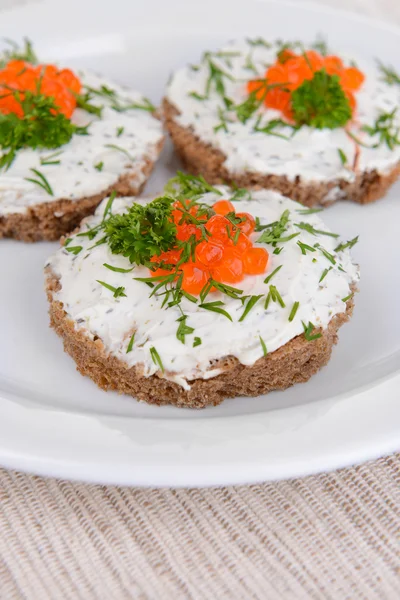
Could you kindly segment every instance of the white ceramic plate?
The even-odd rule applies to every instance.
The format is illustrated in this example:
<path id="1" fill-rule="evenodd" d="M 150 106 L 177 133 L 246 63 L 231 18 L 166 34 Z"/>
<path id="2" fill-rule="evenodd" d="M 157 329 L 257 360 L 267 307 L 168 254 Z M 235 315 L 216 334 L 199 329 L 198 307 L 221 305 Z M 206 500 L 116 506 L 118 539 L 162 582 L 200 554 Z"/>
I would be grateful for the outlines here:
<path id="1" fill-rule="evenodd" d="M 63 351 L 61 342 L 48 326 L 47 306 L 43 288 L 42 265 L 58 245 L 47 243 L 28 245 L 11 241 L 0 241 L 0 463 L 8 467 L 49 475 L 100 482 L 139 485 L 179 485 L 192 486 L 250 482 L 295 476 L 343 466 L 400 448 L 400 414 L 399 391 L 400 352 L 399 265 L 400 185 L 396 185 L 383 201 L 364 207 L 344 203 L 328 209 L 324 216 L 328 224 L 350 237 L 361 234 L 354 254 L 361 264 L 362 280 L 353 320 L 342 329 L 339 343 L 328 366 L 306 384 L 261 398 L 239 398 L 225 401 L 221 406 L 197 412 L 166 407 L 151 407 L 112 393 L 105 393 L 75 371 L 75 365 Z M 206 0 L 199 2 L 114 0 L 106 3 L 93 0 L 61 2 L 51 0 L 34 3 L 1 15 L 0 36 L 16 39 L 28 34 L 43 60 L 63 60 L 73 66 L 87 66 L 141 90 L 155 102 L 160 99 L 170 71 L 182 63 L 195 61 L 203 50 L 212 48 L 232 37 L 246 35 L 312 40 L 319 31 L 325 35 L 333 48 L 337 47 L 371 58 L 377 56 L 399 68 L 400 31 L 392 27 L 334 11 L 280 2 L 241 2 Z M 156 193 L 178 165 L 169 146 L 146 191 Z"/>

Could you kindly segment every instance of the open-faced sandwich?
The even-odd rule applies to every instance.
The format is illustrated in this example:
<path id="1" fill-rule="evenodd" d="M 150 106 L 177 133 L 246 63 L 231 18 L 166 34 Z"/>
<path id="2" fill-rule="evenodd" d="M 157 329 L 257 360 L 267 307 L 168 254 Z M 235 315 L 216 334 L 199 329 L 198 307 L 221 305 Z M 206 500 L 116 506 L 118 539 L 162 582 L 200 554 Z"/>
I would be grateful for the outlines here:
<path id="1" fill-rule="evenodd" d="M 0 237 L 11 237 L 26 241 L 53 240 L 70 231 L 86 216 L 92 213 L 101 200 L 115 190 L 118 194 L 135 195 L 139 193 L 147 179 L 160 152 L 163 142 L 162 124 L 154 115 L 155 108 L 139 93 L 129 90 L 89 73 L 77 72 L 47 64 L 39 64 L 28 43 L 24 52 L 8 53 L 0 63 Z"/>
<path id="2" fill-rule="evenodd" d="M 232 182 L 241 187 L 253 186 L 276 190 L 306 205 L 329 204 L 342 198 L 362 203 L 370 202 L 382 196 L 400 173 L 400 116 L 398 109 L 400 102 L 400 77 L 389 67 L 364 61 L 353 62 L 345 57 L 330 54 L 323 43 L 319 43 L 316 50 L 298 43 L 268 42 L 260 38 L 232 42 L 217 52 L 206 52 L 199 65 L 189 65 L 175 72 L 169 82 L 164 101 L 164 112 L 167 128 L 186 167 L 193 173 L 201 173 L 209 183 Z"/>
<path id="3" fill-rule="evenodd" d="M 349 251 L 358 238 L 341 242 L 338 234 L 330 231 L 317 215 L 319 209 L 308 209 L 274 191 L 262 190 L 250 192 L 223 186 L 212 187 L 201 178 L 179 173 L 167 185 L 162 196 L 150 201 L 111 197 L 100 205 L 93 216 L 87 218 L 48 261 L 45 269 L 51 324 L 64 341 L 64 348 L 74 359 L 80 372 L 91 377 L 101 388 L 119 391 L 154 404 L 173 404 L 185 407 L 200 407 L 219 404 L 225 397 L 258 395 L 306 381 L 328 362 L 340 326 L 350 317 L 359 273 Z"/>

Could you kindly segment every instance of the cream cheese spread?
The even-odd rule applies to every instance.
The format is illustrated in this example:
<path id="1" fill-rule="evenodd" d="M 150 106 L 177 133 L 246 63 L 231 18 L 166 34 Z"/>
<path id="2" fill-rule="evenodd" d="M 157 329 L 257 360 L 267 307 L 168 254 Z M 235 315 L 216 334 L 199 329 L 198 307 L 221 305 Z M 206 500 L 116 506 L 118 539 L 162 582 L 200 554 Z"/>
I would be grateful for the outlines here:
<path id="1" fill-rule="evenodd" d="M 267 249 L 269 256 L 267 271 L 263 275 L 247 276 L 238 286 L 245 295 L 263 295 L 243 321 L 239 321 L 244 309 L 242 301 L 231 298 L 218 292 L 212 292 L 207 299 L 223 301 L 232 321 L 223 315 L 207 311 L 183 297 L 181 307 L 187 318 L 187 325 L 195 330 L 192 334 L 186 335 L 184 344 L 176 337 L 178 319 L 182 314 L 177 306 L 162 308 L 162 297 L 149 297 L 151 290 L 146 284 L 134 278 L 150 276 L 148 268 L 131 265 L 128 259 L 120 255 L 112 254 L 107 244 L 96 245 L 103 235 L 100 230 L 92 240 L 74 235 L 67 247 L 83 247 L 75 254 L 62 246 L 47 262 L 48 271 L 59 279 L 61 288 L 54 295 L 54 299 L 60 301 L 76 329 L 92 339 L 96 336 L 103 342 L 105 351 L 121 360 L 129 367 L 138 366 L 146 377 L 160 370 L 152 357 L 151 348 L 156 349 L 165 370 L 163 376 L 189 389 L 191 380 L 198 378 L 208 379 L 219 374 L 214 361 L 227 356 L 235 356 L 243 365 L 253 365 L 264 353 L 262 340 L 270 353 L 305 331 L 302 323 L 326 328 L 333 317 L 346 311 L 346 301 L 359 278 L 358 266 L 353 263 L 349 249 L 335 251 L 339 244 L 339 238 L 326 235 L 329 231 L 317 214 L 306 210 L 299 204 L 274 191 L 253 191 L 251 199 L 235 202 L 236 212 L 247 212 L 259 218 L 261 225 L 277 221 L 285 210 L 290 211 L 286 235 L 299 234 L 276 248 L 270 244 L 257 244 Z M 104 200 L 93 215 L 83 221 L 81 231 L 101 223 L 106 204 Z M 264 303 L 270 284 L 275 284 L 286 307 L 271 301 L 266 309 Z M 223 196 L 212 193 L 205 194 L 200 201 L 211 204 L 222 198 L 231 199 L 233 191 L 220 185 Z M 112 207 L 113 214 L 122 213 L 136 200 L 132 198 L 115 198 Z M 96 280 L 103 281 L 114 288 L 123 287 L 126 295 L 117 297 Z M 133 269 L 127 273 L 116 272 L 105 267 L 104 263 L 120 269 Z M 297 311 L 291 322 L 289 317 L 295 303 L 299 303 Z M 298 242 L 315 249 L 303 252 Z M 132 348 L 127 352 L 133 331 L 135 335 Z M 252 241 L 256 242 L 261 232 L 251 234 Z M 200 338 L 201 343 L 193 347 L 195 337 Z M 276 271 L 270 281 L 265 283 L 266 277 Z"/>
<path id="2" fill-rule="evenodd" d="M 162 124 L 147 110 L 135 108 L 118 112 L 112 108 L 112 99 L 104 95 L 92 97 L 91 104 L 103 106 L 101 118 L 78 108 L 74 112 L 71 121 L 78 126 L 89 126 L 87 135 L 74 135 L 70 142 L 57 149 L 42 149 L 38 150 L 26 149 L 19 150 L 15 159 L 8 170 L 0 172 L 0 216 L 16 213 L 25 213 L 28 207 L 42 203 L 50 203 L 59 199 L 78 200 L 101 193 L 117 182 L 121 176 L 128 175 L 138 188 L 144 182 L 145 176 L 142 171 L 145 165 L 146 159 L 153 162 L 157 159 L 163 137 Z M 124 88 L 93 74 L 79 72 L 84 89 L 88 86 L 100 90 L 103 86 L 115 92 L 123 106 L 135 103 L 143 106 L 143 98 L 141 94 Z M 47 180 L 53 192 L 52 196 L 39 185 L 26 180 L 30 178 L 37 179 L 32 169 L 38 170 Z"/>
<path id="3" fill-rule="evenodd" d="M 273 119 L 283 118 L 280 112 L 263 106 L 244 123 L 239 121 L 234 111 L 227 111 L 224 97 L 229 99 L 236 105 L 244 102 L 248 97 L 246 85 L 249 80 L 265 77 L 266 69 L 276 61 L 277 51 L 282 47 L 276 44 L 257 43 L 251 40 L 243 40 L 230 43 L 217 52 L 209 54 L 213 63 L 223 72 L 222 79 L 224 94 L 217 93 L 213 82 L 207 99 L 203 99 L 211 69 L 205 59 L 198 65 L 190 65 L 175 71 L 168 85 L 165 98 L 181 113 L 174 118 L 179 125 L 190 129 L 202 140 L 222 152 L 225 157 L 224 166 L 232 175 L 247 172 L 285 176 L 291 181 L 300 176 L 302 181 L 325 182 L 340 179 L 354 181 L 356 174 L 353 169 L 356 153 L 356 144 L 343 128 L 329 129 L 319 129 L 303 126 L 292 135 L 292 128 L 283 127 L 273 130 L 289 139 L 255 131 L 256 120 L 262 115 L 262 125 Z M 379 135 L 371 136 L 360 129 L 365 125 L 373 127 L 376 120 L 381 113 L 389 113 L 400 106 L 400 86 L 386 84 L 377 65 L 357 58 L 356 65 L 365 74 L 365 81 L 356 95 L 357 107 L 353 122 L 346 128 L 362 142 L 357 165 L 358 172 L 376 170 L 383 175 L 387 173 L 400 161 L 400 144 L 390 149 L 386 143 L 379 143 Z M 400 126 L 400 114 L 396 114 L 393 123 L 393 132 Z M 346 165 L 342 162 L 339 150 L 347 157 Z M 345 64 L 349 65 L 352 57 L 343 57 Z M 329 200 L 334 200 L 341 193 L 337 191 Z M 225 124 L 221 126 L 221 116 L 225 113 Z"/>

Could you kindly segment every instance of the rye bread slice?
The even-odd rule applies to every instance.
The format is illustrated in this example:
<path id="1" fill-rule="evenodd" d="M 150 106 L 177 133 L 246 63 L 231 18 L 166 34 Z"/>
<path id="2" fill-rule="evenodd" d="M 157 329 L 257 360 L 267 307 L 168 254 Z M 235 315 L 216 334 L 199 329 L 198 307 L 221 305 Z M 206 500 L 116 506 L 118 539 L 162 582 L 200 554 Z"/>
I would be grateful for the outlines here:
<path id="1" fill-rule="evenodd" d="M 121 360 L 107 353 L 100 338 L 91 339 L 82 332 L 75 329 L 74 324 L 65 311 L 62 303 L 55 299 L 54 295 L 60 288 L 60 282 L 49 267 L 46 270 L 46 290 L 49 303 L 50 325 L 63 340 L 64 349 L 74 360 L 80 373 L 91 378 L 100 388 L 130 395 L 138 400 L 157 405 L 172 405 L 189 408 L 203 408 L 209 405 L 218 405 L 226 398 L 238 396 L 257 396 L 275 390 L 283 390 L 297 383 L 305 382 L 329 361 L 333 347 L 337 342 L 339 328 L 351 317 L 353 309 L 353 297 L 348 300 L 345 312 L 335 316 L 325 330 L 318 330 L 322 337 L 308 342 L 303 335 L 299 335 L 275 351 L 260 359 L 252 366 L 244 366 L 233 355 L 214 362 L 212 368 L 223 369 L 223 373 L 209 379 L 197 379 L 188 382 L 192 388 L 187 391 L 177 384 L 162 377 L 161 372 L 146 378 L 142 373 L 140 365 L 129 367 Z"/>
<path id="2" fill-rule="evenodd" d="M 290 180 L 286 177 L 272 174 L 266 175 L 260 173 L 248 171 L 241 173 L 230 173 L 224 165 L 226 157 L 220 150 L 203 141 L 194 133 L 190 127 L 182 127 L 175 118 L 180 114 L 177 108 L 164 97 L 163 104 L 163 114 L 166 127 L 172 139 L 176 151 L 188 171 L 195 175 L 202 174 L 209 184 L 218 184 L 225 183 L 243 188 L 262 188 L 275 190 L 308 207 L 319 205 L 327 206 L 337 200 L 349 200 L 362 204 L 370 203 L 384 196 L 389 188 L 400 175 L 400 163 L 396 164 L 390 172 L 384 175 L 375 170 L 366 171 L 358 173 L 354 181 L 350 182 L 343 179 L 338 179 L 325 182 L 304 182 L 299 175 L 294 180 Z"/>
<path id="3" fill-rule="evenodd" d="M 85 197 L 78 200 L 60 199 L 50 202 L 41 203 L 29 207 L 25 213 L 11 213 L 0 217 L 0 238 L 11 238 L 27 242 L 34 242 L 43 240 L 54 241 L 75 229 L 84 217 L 92 214 L 103 199 L 115 190 L 119 196 L 137 196 L 142 190 L 154 167 L 156 161 L 145 158 L 139 175 L 137 171 L 123 174 L 114 185 L 110 186 L 100 193 L 89 197 Z M 156 145 L 156 155 L 160 153 L 164 143 L 164 138 Z"/>

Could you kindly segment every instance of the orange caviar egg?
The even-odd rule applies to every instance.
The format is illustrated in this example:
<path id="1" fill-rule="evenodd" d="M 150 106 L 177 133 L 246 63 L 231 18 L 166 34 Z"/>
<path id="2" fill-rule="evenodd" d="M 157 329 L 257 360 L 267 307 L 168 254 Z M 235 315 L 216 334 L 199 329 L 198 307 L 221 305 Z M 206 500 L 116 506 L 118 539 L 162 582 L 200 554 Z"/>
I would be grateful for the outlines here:
<path id="1" fill-rule="evenodd" d="M 158 256 L 154 255 L 151 259 L 151 262 L 158 264 L 163 263 L 164 267 L 167 265 L 171 265 L 169 268 L 160 268 L 160 267 L 153 271 L 151 271 L 151 276 L 155 277 L 167 275 L 171 272 L 178 262 L 180 260 L 181 252 L 173 249 L 162 253 Z"/>
<path id="2" fill-rule="evenodd" d="M 235 211 L 234 205 L 229 201 L 227 200 L 221 200 L 214 203 L 212 207 L 216 214 L 225 216 L 227 214 Z"/>
<path id="3" fill-rule="evenodd" d="M 228 240 L 227 245 L 228 246 L 232 247 L 239 256 L 246 250 L 250 247 L 252 246 L 252 242 L 250 240 L 245 234 L 241 233 L 240 233 L 238 237 L 233 239 L 234 240 Z"/>
<path id="4" fill-rule="evenodd" d="M 243 266 L 243 262 L 234 248 L 226 247 L 224 250 L 222 260 L 220 264 L 211 270 L 212 276 L 216 281 L 231 284 L 239 283 L 243 279 L 244 273 Z"/>
<path id="5" fill-rule="evenodd" d="M 202 235 L 200 229 L 196 225 L 189 223 L 185 223 L 182 225 L 178 225 L 177 232 L 176 236 L 179 241 L 188 241 L 191 236 L 195 236 L 196 240 L 200 239 L 201 235 Z"/>
<path id="6" fill-rule="evenodd" d="M 197 245 L 196 250 L 196 260 L 201 263 L 207 267 L 211 267 L 222 260 L 224 249 L 223 245 L 220 241 L 211 239 L 211 241 L 204 241 Z"/>
<path id="7" fill-rule="evenodd" d="M 344 72 L 340 75 L 340 79 L 343 87 L 347 90 L 357 91 L 361 86 L 365 79 L 365 77 L 361 71 L 354 67 L 351 67 L 344 70 Z"/>
<path id="8" fill-rule="evenodd" d="M 198 295 L 206 284 L 209 278 L 209 276 L 207 272 L 201 264 L 197 263 L 186 263 L 181 266 L 181 270 L 183 274 L 182 285 L 182 289 L 189 293 Z"/>
<path id="9" fill-rule="evenodd" d="M 236 216 L 242 219 L 244 219 L 242 222 L 237 225 L 245 235 L 249 236 L 255 229 L 255 220 L 251 214 L 243 212 L 244 213 L 236 213 Z"/>
<path id="10" fill-rule="evenodd" d="M 229 240 L 229 235 L 233 236 L 232 235 L 233 231 L 233 226 L 230 221 L 221 215 L 213 215 L 207 223 L 206 226 L 207 231 L 211 234 L 211 236 L 226 242 Z"/>
<path id="11" fill-rule="evenodd" d="M 243 255 L 243 265 L 245 274 L 254 275 L 263 274 L 265 271 L 268 263 L 269 255 L 267 251 L 263 248 L 256 247 L 252 247 L 247 250 Z"/>
<path id="12" fill-rule="evenodd" d="M 328 74 L 337 74 L 341 73 L 344 67 L 343 62 L 340 58 L 340 57 L 332 55 L 331 55 L 324 57 L 324 67 L 326 70 Z"/>

